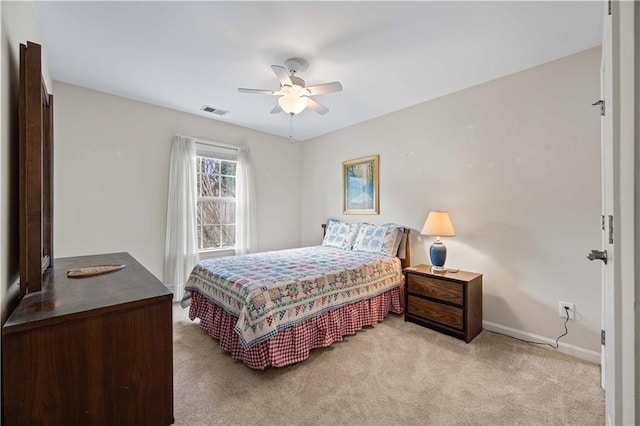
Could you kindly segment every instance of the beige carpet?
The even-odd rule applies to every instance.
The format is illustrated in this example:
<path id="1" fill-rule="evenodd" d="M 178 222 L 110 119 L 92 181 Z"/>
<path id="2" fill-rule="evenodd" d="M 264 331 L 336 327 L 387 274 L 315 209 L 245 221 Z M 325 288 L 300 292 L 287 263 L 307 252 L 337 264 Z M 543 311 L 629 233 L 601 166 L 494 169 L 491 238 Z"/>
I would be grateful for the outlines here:
<path id="1" fill-rule="evenodd" d="M 251 370 L 222 350 L 215 339 L 211 338 L 186 316 L 186 311 L 176 306 L 174 313 L 174 406 L 176 425 L 249 424 L 262 425 L 307 425 L 330 424 L 359 425 L 441 425 L 464 424 L 507 425 L 523 424 L 534 425 L 604 425 L 604 394 L 599 385 L 599 366 L 546 349 L 535 347 L 504 336 L 483 332 L 469 344 L 411 323 L 405 323 L 402 317 L 392 314 L 383 321 L 327 348 L 314 350 L 306 361 L 293 366 L 262 371 Z"/>

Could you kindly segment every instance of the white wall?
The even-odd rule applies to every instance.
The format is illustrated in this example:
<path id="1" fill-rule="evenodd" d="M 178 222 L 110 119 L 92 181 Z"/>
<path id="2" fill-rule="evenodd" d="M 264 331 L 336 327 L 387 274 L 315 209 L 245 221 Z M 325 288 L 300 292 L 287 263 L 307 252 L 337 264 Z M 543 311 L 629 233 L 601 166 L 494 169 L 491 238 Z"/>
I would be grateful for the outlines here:
<path id="1" fill-rule="evenodd" d="M 296 247 L 300 245 L 301 144 L 292 144 L 286 139 L 208 119 L 55 81 L 54 158 L 54 253 L 56 258 L 69 256 L 126 251 L 134 256 L 158 278 L 162 280 L 170 150 L 173 136 L 177 133 L 208 140 L 249 147 L 256 179 L 258 223 L 258 247 L 259 251 Z"/>
<path id="2" fill-rule="evenodd" d="M 0 1 L 1 19 L 0 73 L 1 78 L 0 135 L 0 318 L 4 323 L 8 298 L 16 296 L 17 286 L 12 286 L 19 280 L 18 231 L 18 137 L 19 51 L 19 45 L 29 41 L 40 43 L 40 38 L 37 30 L 31 1 L 16 2 Z M 44 48 L 43 46 L 42 71 L 48 90 L 52 93 L 52 87 L 44 58 Z"/>
<path id="3" fill-rule="evenodd" d="M 449 210 L 457 237 L 445 239 L 448 250 L 447 266 L 484 273 L 484 325 L 522 337 L 535 335 L 553 340 L 564 331 L 558 312 L 558 301 L 575 302 L 578 320 L 569 323 L 569 335 L 562 339 L 564 350 L 599 361 L 600 299 L 600 265 L 584 258 L 589 250 L 600 246 L 600 112 L 590 104 L 599 98 L 600 48 L 587 51 L 446 96 L 308 141 L 303 148 L 302 245 L 318 243 L 320 239 L 315 228 L 329 216 L 348 221 L 395 222 L 412 228 L 412 264 L 428 263 L 428 248 L 433 238 L 418 235 L 429 210 Z M 380 216 L 342 216 L 341 161 L 374 154 L 380 154 Z"/>

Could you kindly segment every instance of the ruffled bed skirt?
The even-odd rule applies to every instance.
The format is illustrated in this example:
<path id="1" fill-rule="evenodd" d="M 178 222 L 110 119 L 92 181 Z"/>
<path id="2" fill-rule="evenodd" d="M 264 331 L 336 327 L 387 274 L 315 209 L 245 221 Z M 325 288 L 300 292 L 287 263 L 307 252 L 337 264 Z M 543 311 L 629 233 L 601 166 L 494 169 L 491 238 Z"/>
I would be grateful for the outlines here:
<path id="1" fill-rule="evenodd" d="M 404 287 L 400 286 L 374 297 L 329 311 L 298 324 L 281 330 L 267 341 L 255 345 L 247 349 L 243 347 L 234 328 L 238 319 L 210 301 L 199 292 L 193 293 L 189 314 L 191 321 L 199 317 L 201 328 L 214 338 L 218 339 L 222 348 L 249 367 L 255 369 L 263 369 L 269 366 L 281 367 L 299 362 L 308 358 L 311 350 L 320 347 L 326 347 L 337 341 L 343 341 L 343 336 L 354 334 L 365 326 L 369 326 L 381 321 L 390 312 L 401 314 L 404 309 Z"/>

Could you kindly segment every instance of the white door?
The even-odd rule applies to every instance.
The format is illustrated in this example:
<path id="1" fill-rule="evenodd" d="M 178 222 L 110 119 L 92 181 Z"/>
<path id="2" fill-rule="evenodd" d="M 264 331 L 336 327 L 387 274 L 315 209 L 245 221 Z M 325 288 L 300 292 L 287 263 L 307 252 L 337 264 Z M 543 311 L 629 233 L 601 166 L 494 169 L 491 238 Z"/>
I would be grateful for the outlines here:
<path id="1" fill-rule="evenodd" d="M 607 262 L 602 261 L 602 325 L 605 335 L 605 344 L 601 347 L 602 371 L 602 385 L 605 390 L 605 395 L 607 423 L 613 425 L 619 424 L 621 417 L 620 401 L 621 397 L 619 386 L 615 378 L 619 377 L 620 360 L 615 359 L 617 342 L 616 327 L 616 316 L 621 311 L 616 304 L 616 289 L 614 277 L 613 261 L 615 257 L 613 239 L 614 196 L 613 149 L 613 111 L 614 103 L 612 99 L 613 85 L 613 69 L 612 18 L 606 9 L 604 20 L 601 71 L 601 98 L 604 102 L 604 114 L 601 121 L 601 138 L 602 210 L 602 247 L 600 251 L 606 252 Z"/>

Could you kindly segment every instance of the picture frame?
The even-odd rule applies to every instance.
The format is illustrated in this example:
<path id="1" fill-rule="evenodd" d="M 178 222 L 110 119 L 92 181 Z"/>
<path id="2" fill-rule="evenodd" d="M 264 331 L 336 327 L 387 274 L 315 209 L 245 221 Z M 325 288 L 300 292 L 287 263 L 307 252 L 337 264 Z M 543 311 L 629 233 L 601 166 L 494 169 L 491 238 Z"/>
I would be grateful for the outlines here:
<path id="1" fill-rule="evenodd" d="M 379 214 L 379 155 L 365 157 L 342 162 L 343 178 L 343 214 Z"/>

